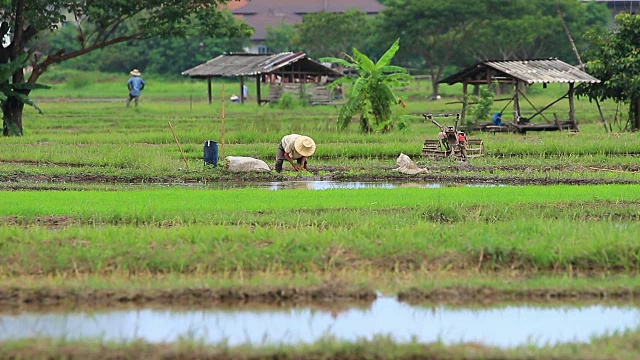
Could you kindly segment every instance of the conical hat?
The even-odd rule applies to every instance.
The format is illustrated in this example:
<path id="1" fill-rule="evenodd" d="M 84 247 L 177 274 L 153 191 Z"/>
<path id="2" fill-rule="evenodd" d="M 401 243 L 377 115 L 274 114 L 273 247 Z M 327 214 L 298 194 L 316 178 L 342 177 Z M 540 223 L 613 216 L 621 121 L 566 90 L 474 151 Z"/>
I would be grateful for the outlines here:
<path id="1" fill-rule="evenodd" d="M 307 136 L 299 136 L 294 143 L 294 148 L 296 152 L 303 156 L 308 157 L 314 153 L 316 149 L 316 145 L 313 139 Z"/>

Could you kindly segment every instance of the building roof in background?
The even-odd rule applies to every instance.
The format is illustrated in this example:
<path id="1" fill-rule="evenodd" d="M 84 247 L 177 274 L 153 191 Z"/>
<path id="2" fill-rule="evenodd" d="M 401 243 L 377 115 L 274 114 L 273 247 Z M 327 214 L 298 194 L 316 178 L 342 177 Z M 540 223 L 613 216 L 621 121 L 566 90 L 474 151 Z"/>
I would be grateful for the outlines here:
<path id="1" fill-rule="evenodd" d="M 226 3 L 222 4 L 220 4 L 220 8 L 232 11 L 247 4 L 248 0 L 230 0 Z"/>
<path id="2" fill-rule="evenodd" d="M 188 76 L 194 78 L 224 77 L 247 76 L 253 76 L 275 72 L 279 70 L 283 70 L 295 64 L 293 71 L 299 73 L 339 77 L 344 74 L 327 67 L 316 61 L 311 59 L 303 52 L 285 52 L 277 54 L 258 54 L 240 53 L 224 54 L 217 57 L 204 63 L 182 72 L 182 76 Z"/>
<path id="3" fill-rule="evenodd" d="M 254 28 L 254 33 L 252 37 L 253 40 L 266 40 L 266 29 L 269 27 L 279 27 L 282 23 L 286 23 L 292 25 L 302 22 L 302 16 L 300 15 L 281 13 L 261 13 L 256 15 L 244 17 L 243 21 L 250 26 Z"/>
<path id="4" fill-rule="evenodd" d="M 471 84 L 486 84 L 488 80 L 518 81 L 530 84 L 537 83 L 578 83 L 582 82 L 591 83 L 599 83 L 600 80 L 580 70 L 576 67 L 554 58 L 549 59 L 513 60 L 491 60 L 479 62 L 439 81 L 439 83 L 443 83 L 452 84 L 465 82 Z"/>
<path id="5" fill-rule="evenodd" d="M 248 4 L 233 11 L 234 14 L 243 15 L 250 15 L 268 12 L 298 14 L 314 13 L 324 11 L 328 12 L 341 13 L 353 9 L 357 9 L 366 13 L 373 14 L 381 12 L 385 7 L 376 0 L 251 0 Z"/>

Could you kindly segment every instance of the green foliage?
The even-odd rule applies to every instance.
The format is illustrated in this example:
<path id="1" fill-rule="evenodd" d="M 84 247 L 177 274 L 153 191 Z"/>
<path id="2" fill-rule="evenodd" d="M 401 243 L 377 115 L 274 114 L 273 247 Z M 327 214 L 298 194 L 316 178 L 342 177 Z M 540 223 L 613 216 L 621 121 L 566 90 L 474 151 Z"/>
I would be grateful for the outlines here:
<path id="1" fill-rule="evenodd" d="M 276 26 L 266 26 L 266 44 L 270 52 L 277 53 L 298 50 L 293 46 L 298 40 L 296 31 L 292 25 L 288 23 L 283 22 Z"/>
<path id="2" fill-rule="evenodd" d="M 133 40 L 145 40 L 155 37 L 186 37 L 193 30 L 206 37 L 234 37 L 245 38 L 251 35 L 252 29 L 247 25 L 236 20 L 230 13 L 221 11 L 219 7 L 221 1 L 201 0 L 155 1 L 131 2 L 116 0 L 105 0 L 96 2 L 47 0 L 0 2 L 0 19 L 6 27 L 1 34 L 11 34 L 10 43 L 0 49 L 0 59 L 5 63 L 16 61 L 19 57 L 28 52 L 38 35 L 46 31 L 55 31 L 61 24 L 70 23 L 63 32 L 75 41 L 75 45 L 58 49 L 39 48 L 38 54 L 31 59 L 33 70 L 27 80 L 21 72 L 14 73 L 13 82 L 35 84 L 38 78 L 52 65 L 87 54 L 100 49 Z M 20 96 L 29 94 L 30 89 L 24 88 L 20 95 L 12 94 L 7 101 L 17 106 L 3 106 L 4 135 L 22 135 L 22 115 L 23 103 L 28 103 Z M 125 61 L 116 54 L 115 61 Z"/>
<path id="3" fill-rule="evenodd" d="M 611 15 L 611 11 L 605 2 L 598 2 L 591 1 L 583 3 L 586 8 L 586 26 L 591 29 L 599 29 L 604 30 L 609 24 L 609 19 Z"/>
<path id="4" fill-rule="evenodd" d="M 577 94 L 586 96 L 590 99 L 604 100 L 609 99 L 629 104 L 629 117 L 632 129 L 640 129 L 640 51 L 640 34 L 638 30 L 640 26 L 640 16 L 622 13 L 615 18 L 616 28 L 606 32 L 589 32 L 587 36 L 592 45 L 585 54 L 587 62 L 587 71 L 602 82 L 593 84 L 583 84 L 577 89 Z"/>
<path id="5" fill-rule="evenodd" d="M 396 66 L 390 65 L 392 59 L 399 48 L 399 38 L 392 45 L 375 64 L 369 57 L 353 48 L 353 57 L 346 55 L 350 61 L 337 58 L 324 58 L 320 61 L 337 63 L 347 68 L 355 69 L 359 72 L 357 77 L 343 77 L 332 83 L 329 87 L 334 88 L 343 84 L 350 84 L 350 89 L 347 103 L 342 107 L 338 120 L 340 128 L 345 129 L 351 121 L 352 117 L 358 113 L 360 114 L 360 127 L 363 132 L 388 132 L 393 126 L 392 105 L 405 103 L 395 95 L 392 89 L 408 85 L 411 80 L 406 69 Z"/>
<path id="6" fill-rule="evenodd" d="M 465 54 L 463 43 L 465 38 L 471 36 L 487 17 L 487 1 L 477 1 L 472 4 L 460 1 L 419 0 L 390 0 L 381 15 L 381 41 L 388 41 L 397 34 L 402 34 L 403 48 L 398 54 L 398 60 L 409 66 L 427 69 L 432 78 L 433 96 L 438 95 L 438 82 L 442 77 L 444 68 L 455 58 L 462 58 Z"/>
<path id="7" fill-rule="evenodd" d="M 402 33 L 403 48 L 398 54 L 397 60 L 403 65 L 426 70 L 432 77 L 433 96 L 438 95 L 439 89 L 438 81 L 447 75 L 446 66 L 465 67 L 479 60 L 516 59 L 556 57 L 572 63 L 577 62 L 567 39 L 558 10 L 559 8 L 574 35 L 578 48 L 582 49 L 586 46 L 581 36 L 588 27 L 599 28 L 608 21 L 608 13 L 602 11 L 602 4 L 592 5 L 573 0 L 513 0 L 506 6 L 504 0 L 484 0 L 471 3 L 459 1 L 421 0 L 388 0 L 386 9 L 381 13 L 379 39 L 385 41 Z M 589 19 L 585 13 L 589 9 Z"/>
<path id="8" fill-rule="evenodd" d="M 448 344 L 441 340 L 428 345 L 416 338 L 406 341 L 400 341 L 390 335 L 375 335 L 371 339 L 341 340 L 327 335 L 310 344 L 304 343 L 289 345 L 285 343 L 275 345 L 261 344 L 232 345 L 227 342 L 211 344 L 193 336 L 181 337 L 169 344 L 157 344 L 140 340 L 130 341 L 108 341 L 104 339 L 88 340 L 35 338 L 26 340 L 5 340 L 2 345 L 6 357 L 19 359 L 30 358 L 75 358 L 79 354 L 88 359 L 111 357 L 134 358 L 213 358 L 222 352 L 226 358 L 295 359 L 311 358 L 332 359 L 374 359 L 382 357 L 401 360 L 416 359 L 502 359 L 507 360 L 526 359 L 551 359 L 578 360 L 594 358 L 594 354 L 598 354 L 599 358 L 625 360 L 638 358 L 639 352 L 635 344 L 640 334 L 640 330 L 629 329 L 609 332 L 603 335 L 594 335 L 585 341 L 578 340 L 553 344 L 544 344 L 538 339 L 530 339 L 526 345 L 510 348 L 499 347 L 475 342 Z M 494 278 L 465 276 L 455 280 L 442 276 L 435 277 L 428 274 L 419 277 L 423 280 L 404 293 L 414 297 L 422 290 L 427 298 L 433 298 L 432 289 L 445 288 L 445 294 L 457 294 L 460 288 L 476 293 L 489 291 L 493 295 L 499 295 L 502 288 L 511 298 L 521 295 L 539 298 L 542 293 L 551 298 L 560 297 L 566 294 L 572 297 L 584 294 L 589 297 L 604 296 L 611 297 L 621 293 L 632 294 L 638 289 L 627 278 L 595 276 L 584 282 L 572 276 L 562 275 L 546 277 L 540 280 L 527 278 Z M 310 286 L 308 278 L 315 280 L 319 278 L 306 275 L 302 278 L 294 276 L 296 283 L 284 282 L 276 276 L 267 276 L 267 281 L 260 277 L 242 277 L 235 290 L 229 281 L 214 282 L 200 277 L 190 282 L 180 279 L 183 286 L 197 288 L 190 292 L 194 297 L 201 288 L 230 288 L 228 292 L 246 291 L 247 283 L 260 286 L 258 291 L 269 289 L 270 295 L 277 290 Z M 487 306 L 466 303 L 444 305 L 439 301 L 412 306 L 446 306 L 451 311 L 468 311 L 474 313 L 478 309 L 494 309 L 499 312 L 505 306 L 515 306 L 511 300 L 508 304 L 489 302 Z M 591 301 L 545 299 L 546 302 L 539 303 L 535 300 L 526 306 L 541 307 L 581 308 L 592 305 Z M 122 290 L 120 281 L 100 282 L 101 287 L 111 287 L 116 283 L 114 294 Z M 370 306 L 365 300 L 364 305 L 348 304 L 358 311 L 366 311 Z M 67 289 L 75 294 L 82 291 L 73 287 L 67 279 L 62 294 Z M 131 293 L 140 294 L 124 289 L 122 299 L 138 298 Z M 392 283 L 397 283 L 408 276 L 395 276 Z M 361 295 L 363 286 L 357 286 L 355 292 Z M 131 283 L 136 280 L 127 279 L 124 283 Z M 280 309 L 290 309 L 283 303 Z M 615 301 L 611 306 L 616 309 Z"/>
<path id="9" fill-rule="evenodd" d="M 36 89 L 48 89 L 49 86 L 40 84 L 16 82 L 14 80 L 14 74 L 17 72 L 22 72 L 24 67 L 27 65 L 28 53 L 24 53 L 14 61 L 10 61 L 6 63 L 0 63 L 0 105 L 4 111 L 12 106 L 10 103 L 11 99 L 17 100 L 21 104 L 26 104 L 33 107 L 40 113 L 43 112 L 34 101 L 28 97 L 29 92 Z M 18 128 L 5 118 L 3 132 L 7 135 L 22 135 L 22 129 Z"/>
<path id="10" fill-rule="evenodd" d="M 476 121 L 481 122 L 485 121 L 490 120 L 492 111 L 493 104 L 493 100 L 495 96 L 494 89 L 497 84 L 493 83 L 490 87 L 484 86 L 479 86 L 479 96 L 475 99 L 472 98 L 471 100 L 477 103 L 471 108 L 470 113 L 474 117 Z"/>
<path id="11" fill-rule="evenodd" d="M 129 41 L 112 45 L 107 48 L 95 50 L 80 57 L 70 59 L 61 63 L 57 68 L 122 73 L 127 73 L 134 68 L 138 68 L 144 73 L 150 72 L 178 76 L 182 71 L 205 62 L 225 52 L 237 52 L 242 51 L 245 40 L 235 36 L 224 38 L 210 37 L 200 33 L 197 24 L 186 31 L 186 37 L 156 37 L 142 41 Z M 44 34 L 29 45 L 45 49 L 49 53 L 54 53 L 63 49 L 67 51 L 80 50 L 76 37 L 79 29 L 75 26 L 68 23 L 57 31 Z M 124 35 L 126 30 L 133 31 L 132 24 L 124 24 L 130 26 L 120 31 Z"/>
<path id="12" fill-rule="evenodd" d="M 302 22 L 295 25 L 298 36 L 297 43 L 311 58 L 328 57 L 337 57 L 353 48 L 367 49 L 371 37 L 374 31 L 372 20 L 364 12 L 357 10 L 351 10 L 344 13 L 331 13 L 323 11 L 322 12 L 305 14 Z"/>
<path id="13" fill-rule="evenodd" d="M 293 94 L 286 92 L 280 96 L 276 102 L 272 103 L 272 106 L 276 107 L 276 108 L 284 110 L 291 109 L 295 108 L 298 104 Z"/>

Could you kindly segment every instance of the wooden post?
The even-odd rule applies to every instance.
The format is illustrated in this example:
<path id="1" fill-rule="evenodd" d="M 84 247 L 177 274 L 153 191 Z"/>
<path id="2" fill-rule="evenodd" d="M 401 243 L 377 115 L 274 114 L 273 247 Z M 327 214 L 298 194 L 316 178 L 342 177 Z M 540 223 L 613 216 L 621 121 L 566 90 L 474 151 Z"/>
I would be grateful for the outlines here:
<path id="1" fill-rule="evenodd" d="M 555 100 L 538 111 L 536 108 L 537 112 L 530 116 L 529 119 L 531 119 L 540 114 L 558 102 L 562 100 L 568 96 L 568 94 L 566 94 L 561 97 Z M 534 105 L 532 104 L 531 104 L 532 106 Z M 526 100 L 526 95 L 525 98 Z M 534 108 L 535 110 L 535 105 Z"/>
<path id="2" fill-rule="evenodd" d="M 514 123 L 519 124 L 519 119 L 521 116 L 519 102 L 519 82 L 515 80 L 514 87 Z"/>
<path id="3" fill-rule="evenodd" d="M 569 100 L 569 106 L 570 108 L 569 113 L 569 117 L 574 131 L 578 131 L 578 128 L 575 116 L 574 95 L 575 90 L 573 81 L 569 84 L 569 90 L 568 94 Z"/>
<path id="4" fill-rule="evenodd" d="M 463 83 L 463 102 L 462 111 L 461 115 L 462 123 L 466 123 L 466 116 L 467 102 L 467 98 L 468 84 L 466 80 Z"/>
<path id="5" fill-rule="evenodd" d="M 241 103 L 244 104 L 244 76 L 240 76 L 240 95 Z"/>
<path id="6" fill-rule="evenodd" d="M 190 170 L 190 167 L 188 162 L 181 147 L 175 132 L 170 122 L 168 122 L 170 128 L 173 134 L 174 138 L 181 153 L 183 160 L 185 163 L 188 170 Z"/>
<path id="7" fill-rule="evenodd" d="M 601 121 L 604 127 L 606 133 L 608 133 L 608 130 L 605 118 L 604 117 L 603 113 L 601 109 L 601 107 L 598 99 L 596 98 L 595 100 L 597 107 L 598 108 L 601 119 Z"/>
<path id="8" fill-rule="evenodd" d="M 558 131 L 562 131 L 562 128 L 557 115 L 556 113 L 553 113 L 554 118 L 556 126 L 557 126 L 558 130 Z"/>
<path id="9" fill-rule="evenodd" d="M 208 84 L 208 98 L 209 104 L 212 104 L 212 90 L 211 77 L 207 77 Z"/>
<path id="10" fill-rule="evenodd" d="M 518 90 L 520 95 L 522 95 L 522 96 L 536 112 L 536 113 L 528 118 L 529 121 L 535 117 L 535 116 L 539 115 L 543 117 L 547 123 L 550 123 L 550 121 L 544 116 L 543 111 L 538 110 L 536 107 L 527 97 L 522 91 Z"/>
<path id="11" fill-rule="evenodd" d="M 221 122 L 221 155 L 220 159 L 224 159 L 225 157 L 225 140 L 224 136 L 225 128 L 225 86 L 223 82 L 222 87 L 222 101 Z"/>
<path id="12" fill-rule="evenodd" d="M 261 100 L 261 79 L 262 75 L 260 73 L 256 78 L 256 91 L 257 101 L 258 105 L 261 105 L 262 101 Z"/>

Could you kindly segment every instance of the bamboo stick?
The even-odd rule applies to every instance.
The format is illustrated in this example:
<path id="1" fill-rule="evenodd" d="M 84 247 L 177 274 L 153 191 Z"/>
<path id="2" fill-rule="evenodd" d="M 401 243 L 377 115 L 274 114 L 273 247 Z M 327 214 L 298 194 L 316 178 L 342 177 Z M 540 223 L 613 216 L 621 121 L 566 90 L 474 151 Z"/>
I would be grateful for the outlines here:
<path id="1" fill-rule="evenodd" d="M 221 124 L 221 159 L 225 159 L 225 140 L 224 136 L 225 130 L 225 84 L 222 84 L 222 103 Z"/>
<path id="2" fill-rule="evenodd" d="M 188 162 L 185 156 L 177 137 L 173 127 L 172 126 L 170 122 L 168 122 L 168 124 L 171 130 L 177 145 L 180 152 L 188 170 L 190 170 L 190 167 Z"/>
<path id="3" fill-rule="evenodd" d="M 606 171 L 620 173 L 630 173 L 635 174 L 640 172 L 631 172 L 619 170 L 609 169 L 593 167 L 589 167 L 589 169 L 602 171 Z"/>

